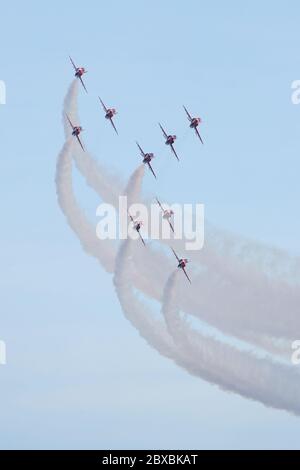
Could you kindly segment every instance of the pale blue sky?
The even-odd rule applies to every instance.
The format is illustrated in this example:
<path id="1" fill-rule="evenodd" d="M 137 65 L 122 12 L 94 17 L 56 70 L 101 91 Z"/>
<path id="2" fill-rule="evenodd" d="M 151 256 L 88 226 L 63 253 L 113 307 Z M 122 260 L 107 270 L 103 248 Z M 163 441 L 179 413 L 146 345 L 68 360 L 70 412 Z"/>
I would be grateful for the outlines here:
<path id="1" fill-rule="evenodd" d="M 62 100 L 73 75 L 68 55 L 90 72 L 84 78 L 90 94 L 80 94 L 80 111 L 85 132 L 84 141 L 92 153 L 108 166 L 117 169 L 126 179 L 140 160 L 134 142 L 137 138 L 145 149 L 156 152 L 158 157 L 154 164 L 159 176 L 157 183 L 147 174 L 144 190 L 172 201 L 205 203 L 207 218 L 219 226 L 299 253 L 300 106 L 291 105 L 291 81 L 300 78 L 299 43 L 300 2 L 254 1 L 245 5 L 238 1 L 136 1 L 94 2 L 54 1 L 46 3 L 13 1 L 1 5 L 1 31 L 0 80 L 6 80 L 8 104 L 0 106 L 1 242 L 1 299 L 0 338 L 7 342 L 8 365 L 0 368 L 0 448 L 254 448 L 299 447 L 300 420 L 282 412 L 274 411 L 221 391 L 187 374 L 149 348 L 123 317 L 109 276 L 102 271 L 94 260 L 85 255 L 58 208 L 54 181 L 56 158 L 63 141 L 61 118 Z M 181 160 L 180 166 L 164 147 L 157 124 L 158 120 L 169 130 L 186 137 L 178 146 Z M 205 144 L 202 148 L 191 133 L 187 133 L 182 104 L 203 118 L 202 134 Z M 116 122 L 121 133 L 118 139 L 103 118 L 97 100 L 97 94 L 120 111 Z M 83 207 L 93 213 L 98 200 L 76 176 L 78 197 Z"/>

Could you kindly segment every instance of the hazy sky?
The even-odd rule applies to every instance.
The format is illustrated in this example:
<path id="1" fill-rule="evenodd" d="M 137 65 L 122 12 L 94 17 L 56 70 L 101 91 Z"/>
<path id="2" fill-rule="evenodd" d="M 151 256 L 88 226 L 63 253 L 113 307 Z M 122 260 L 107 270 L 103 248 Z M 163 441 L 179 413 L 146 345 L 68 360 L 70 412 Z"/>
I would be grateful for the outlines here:
<path id="1" fill-rule="evenodd" d="M 86 256 L 64 219 L 57 204 L 54 181 L 56 158 L 64 139 L 61 121 L 62 102 L 73 74 L 68 55 L 88 69 L 85 82 L 90 94 L 81 93 L 80 108 L 85 144 L 96 158 L 122 175 L 125 181 L 140 161 L 134 140 L 138 140 L 145 149 L 157 153 L 155 165 L 159 178 L 156 183 L 150 174 L 145 177 L 145 192 L 176 202 L 201 202 L 205 204 L 207 218 L 217 225 L 299 254 L 299 235 L 300 107 L 291 104 L 291 82 L 300 78 L 299 46 L 299 2 L 253 2 L 247 6 L 237 1 L 153 1 L 77 2 L 71 1 L 29 2 L 12 1 L 1 5 L 1 29 L 0 80 L 6 81 L 7 105 L 0 105 L 1 242 L 1 270 L 0 339 L 6 341 L 8 365 L 0 367 L 0 448 L 279 448 L 299 447 L 300 420 L 283 412 L 265 409 L 262 405 L 225 393 L 186 373 L 151 349 L 124 318 L 115 295 L 111 280 L 92 258 Z M 75 175 L 77 196 L 82 206 L 94 221 L 98 198 L 85 185 L 81 177 Z M 202 136 L 205 142 L 203 148 L 188 129 L 182 105 L 203 118 Z M 179 164 L 165 148 L 157 122 L 178 135 Z M 118 139 L 103 117 L 96 95 L 119 111 L 116 121 L 121 134 Z"/>

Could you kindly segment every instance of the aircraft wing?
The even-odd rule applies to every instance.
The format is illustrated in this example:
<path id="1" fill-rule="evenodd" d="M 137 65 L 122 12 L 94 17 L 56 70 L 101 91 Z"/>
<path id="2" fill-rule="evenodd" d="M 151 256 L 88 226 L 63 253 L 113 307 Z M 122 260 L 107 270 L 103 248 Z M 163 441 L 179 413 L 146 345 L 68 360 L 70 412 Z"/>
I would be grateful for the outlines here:
<path id="1" fill-rule="evenodd" d="M 112 118 L 110 118 L 110 121 L 117 135 L 118 135 L 118 132 Z"/>
<path id="2" fill-rule="evenodd" d="M 185 275 L 190 283 L 191 285 L 191 281 L 185 269 L 186 268 L 182 268 L 183 271 Z"/>
<path id="3" fill-rule="evenodd" d="M 71 62 L 73 66 L 75 71 L 77 70 L 77 69 L 71 57 L 69 56 Z"/>
<path id="4" fill-rule="evenodd" d="M 173 153 L 179 162 L 179 158 L 173 145 L 172 143 L 171 145 L 171 149 Z"/>
<path id="5" fill-rule="evenodd" d="M 150 169 L 155 178 L 157 178 L 155 173 L 152 167 L 150 162 L 148 162 L 149 169 Z"/>
<path id="6" fill-rule="evenodd" d="M 187 110 L 185 106 L 183 106 L 184 109 L 187 115 L 189 120 L 192 121 L 192 117 L 191 116 Z"/>
<path id="7" fill-rule="evenodd" d="M 128 215 L 131 220 L 132 223 L 134 223 L 134 219 L 128 211 Z"/>
<path id="8" fill-rule="evenodd" d="M 86 92 L 87 94 L 87 89 L 83 81 L 82 77 L 79 77 L 80 80 L 82 85 Z"/>
<path id="9" fill-rule="evenodd" d="M 156 200 L 162 211 L 164 212 L 164 210 L 159 200 L 158 199 L 157 197 Z"/>
<path id="10" fill-rule="evenodd" d="M 73 130 L 74 128 L 74 127 L 68 115 L 66 115 L 67 118 L 69 123 L 72 128 Z"/>
<path id="11" fill-rule="evenodd" d="M 105 105 L 99 96 L 99 99 L 105 112 L 107 112 L 107 109 Z"/>
<path id="12" fill-rule="evenodd" d="M 197 128 L 195 128 L 195 131 L 201 142 L 203 145 L 203 141 Z"/>
<path id="13" fill-rule="evenodd" d="M 160 129 L 162 130 L 162 131 L 165 138 L 167 139 L 168 135 L 167 134 L 159 122 Z"/>
<path id="14" fill-rule="evenodd" d="M 174 228 L 171 222 L 169 221 L 168 221 L 171 229 L 174 234 Z"/>
<path id="15" fill-rule="evenodd" d="M 145 153 L 144 152 L 138 143 L 137 141 L 136 143 L 139 149 L 142 156 L 145 157 Z"/>
<path id="16" fill-rule="evenodd" d="M 145 242 L 142 236 L 138 230 L 138 233 L 142 242 L 144 246 L 146 246 Z"/>
<path id="17" fill-rule="evenodd" d="M 178 256 L 173 248 L 171 248 L 178 262 L 180 262 L 180 260 Z"/>
<path id="18" fill-rule="evenodd" d="M 76 136 L 79 143 L 83 151 L 85 151 L 80 138 L 78 137 L 80 136 Z"/>

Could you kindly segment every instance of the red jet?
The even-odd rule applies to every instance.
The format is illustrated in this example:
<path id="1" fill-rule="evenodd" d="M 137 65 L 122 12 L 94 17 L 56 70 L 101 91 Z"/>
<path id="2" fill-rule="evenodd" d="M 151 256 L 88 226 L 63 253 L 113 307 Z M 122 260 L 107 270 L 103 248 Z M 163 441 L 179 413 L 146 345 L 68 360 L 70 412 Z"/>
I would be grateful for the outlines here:
<path id="1" fill-rule="evenodd" d="M 187 115 L 190 122 L 190 128 L 194 129 L 202 144 L 203 144 L 203 141 L 197 128 L 202 121 L 201 118 L 197 117 L 192 118 L 191 116 L 185 107 L 184 105 L 183 107 Z"/>
<path id="2" fill-rule="evenodd" d="M 105 112 L 105 118 L 110 120 L 111 123 L 116 133 L 118 134 L 118 132 L 113 121 L 113 118 L 117 113 L 116 109 L 112 108 L 107 108 L 99 96 L 99 99 Z"/>
<path id="3" fill-rule="evenodd" d="M 168 135 L 163 128 L 159 122 L 160 129 L 161 129 L 163 134 L 165 138 L 166 139 L 165 144 L 170 146 L 173 153 L 179 162 L 179 159 L 174 147 L 174 144 L 177 137 L 175 136 L 177 135 Z"/>
<path id="4" fill-rule="evenodd" d="M 138 143 L 137 141 L 136 143 L 140 151 L 141 155 L 143 158 L 143 163 L 147 164 L 149 168 L 156 179 L 156 174 L 155 174 L 150 162 L 154 158 L 154 154 L 152 153 L 144 153 L 144 152 Z"/>
<path id="5" fill-rule="evenodd" d="M 69 56 L 71 62 L 74 68 L 75 72 L 75 77 L 79 79 L 86 92 L 87 92 L 86 86 L 85 85 L 82 79 L 82 77 L 87 71 L 82 67 L 76 67 L 71 57 Z"/>
<path id="6" fill-rule="evenodd" d="M 178 266 L 177 267 L 182 269 L 189 282 L 191 283 L 191 281 L 187 273 L 186 272 L 185 268 L 188 262 L 188 260 L 186 259 L 180 259 L 177 255 L 173 248 L 172 249 L 172 250 L 178 262 Z"/>
<path id="7" fill-rule="evenodd" d="M 129 216 L 133 224 L 133 228 L 136 230 L 139 235 L 142 242 L 145 247 L 145 242 L 140 232 L 141 228 L 143 224 L 141 221 L 135 221 L 133 217 L 128 213 Z"/>
<path id="8" fill-rule="evenodd" d="M 164 209 L 162 205 L 158 199 L 157 197 L 156 200 L 161 209 L 163 213 L 163 219 L 167 220 L 169 224 L 171 229 L 173 232 L 174 234 L 174 229 L 172 224 L 170 220 L 174 214 L 175 213 L 171 210 L 168 210 Z"/>
<path id="9" fill-rule="evenodd" d="M 81 126 L 74 126 L 71 121 L 68 115 L 66 115 L 70 125 L 72 128 L 72 135 L 76 137 L 83 151 L 84 151 L 84 148 L 81 141 L 79 137 L 79 135 L 83 130 Z"/>

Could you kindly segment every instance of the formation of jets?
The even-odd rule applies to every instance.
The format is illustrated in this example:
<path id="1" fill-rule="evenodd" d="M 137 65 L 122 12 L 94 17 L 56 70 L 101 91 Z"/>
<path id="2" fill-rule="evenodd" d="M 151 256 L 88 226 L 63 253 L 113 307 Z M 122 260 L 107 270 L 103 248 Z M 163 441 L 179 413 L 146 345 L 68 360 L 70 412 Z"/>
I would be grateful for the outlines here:
<path id="1" fill-rule="evenodd" d="M 192 117 L 191 115 L 185 106 L 183 106 L 189 121 L 189 128 L 196 130 L 194 131 L 203 145 L 203 141 L 198 129 L 198 127 L 202 122 L 201 117 Z M 179 158 L 174 146 L 175 141 L 178 137 L 176 135 L 168 134 L 159 122 L 159 126 L 162 132 L 165 139 L 165 144 L 170 146 L 172 152 L 179 162 Z M 99 100 L 102 106 L 105 113 L 105 119 L 109 120 L 116 134 L 118 134 L 118 132 L 113 119 L 117 112 L 116 108 L 107 108 L 101 98 L 99 96 Z M 82 77 L 87 71 L 84 67 L 80 67 L 76 66 L 71 56 L 69 56 L 70 60 L 75 72 L 74 76 L 79 79 L 85 91 L 87 92 L 87 89 L 83 81 Z M 150 164 L 151 161 L 154 156 L 152 153 L 145 154 L 142 150 L 138 144 L 141 153 L 144 159 L 144 163 L 148 164 L 148 165 L 156 179 L 156 176 Z M 74 134 L 77 138 L 79 134 Z"/>
<path id="2" fill-rule="evenodd" d="M 162 132 L 166 145 L 170 147 L 172 153 L 179 162 L 179 158 L 175 148 L 175 142 L 178 136 L 167 133 L 159 122 L 159 126 Z M 198 128 L 202 121 L 200 117 L 192 117 L 187 108 L 183 106 L 189 122 L 189 127 L 194 130 L 201 143 L 203 144 L 202 138 L 199 132 Z M 116 108 L 107 108 L 102 99 L 98 97 L 105 114 L 105 119 L 109 120 L 116 134 L 119 135 L 113 119 L 117 113 Z M 155 178 L 157 178 L 151 163 L 155 155 L 152 153 L 145 153 L 137 141 L 136 143 L 143 159 L 143 163 L 147 165 Z M 174 214 L 175 213 L 171 210 L 164 209 L 160 201 L 156 198 L 157 203 L 161 209 L 163 219 L 167 221 L 173 233 L 174 233 L 174 228 L 171 221 Z M 88 71 L 83 67 L 77 67 L 71 57 L 69 57 L 75 72 L 74 76 L 79 79 L 85 91 L 88 92 L 82 77 Z M 81 126 L 74 125 L 67 114 L 67 118 L 72 130 L 72 136 L 76 137 L 77 141 L 84 152 L 84 147 L 79 136 L 83 130 Z M 179 258 L 173 248 L 171 248 L 178 262 L 178 268 L 182 269 L 189 282 L 192 283 L 185 269 L 188 262 L 188 259 Z M 140 232 L 143 222 L 136 220 L 128 213 L 129 217 L 143 244 L 145 247 L 145 242 Z"/>

